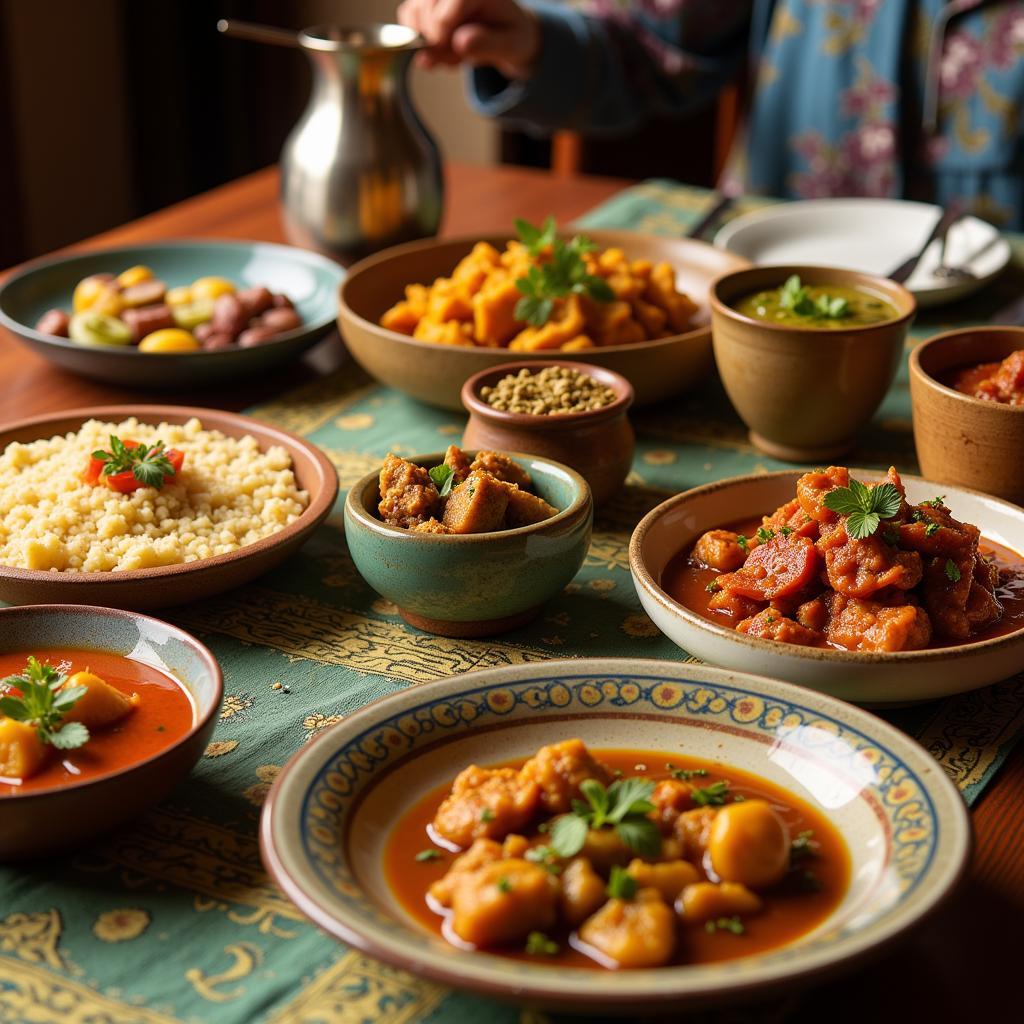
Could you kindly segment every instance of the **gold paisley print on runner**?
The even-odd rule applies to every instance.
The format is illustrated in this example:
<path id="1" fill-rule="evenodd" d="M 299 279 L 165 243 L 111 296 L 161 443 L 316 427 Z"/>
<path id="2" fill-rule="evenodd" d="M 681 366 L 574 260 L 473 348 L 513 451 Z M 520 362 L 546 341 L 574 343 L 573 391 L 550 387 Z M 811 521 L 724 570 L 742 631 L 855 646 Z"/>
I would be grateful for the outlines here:
<path id="1" fill-rule="evenodd" d="M 140 1006 L 121 1003 L 92 989 L 86 984 L 53 974 L 45 968 L 0 956 L 0 1023 L 5 1024 L 139 1024 L 180 1024 L 178 1019 Z"/>
<path id="2" fill-rule="evenodd" d="M 367 1021 L 385 1021 L 389 1024 L 409 1024 L 426 1019 L 440 1003 L 447 993 L 443 988 L 373 960 L 355 951 L 349 951 L 305 986 L 295 999 L 285 1004 L 269 1017 L 270 1024 L 363 1024 Z"/>
<path id="3" fill-rule="evenodd" d="M 253 587 L 244 590 L 244 598 L 228 596 L 205 602 L 200 615 L 186 610 L 174 618 L 199 633 L 222 633 L 247 643 L 278 650 L 291 657 L 344 667 L 414 684 L 479 668 L 541 661 L 549 656 L 543 649 L 491 639 L 482 642 L 446 638 L 417 633 L 400 622 L 373 619 L 354 611 L 328 605 L 311 598 Z"/>
<path id="4" fill-rule="evenodd" d="M 298 909 L 271 883 L 261 864 L 256 836 L 238 834 L 226 828 L 194 818 L 166 804 L 139 820 L 131 830 L 120 833 L 115 841 L 98 846 L 74 859 L 75 868 L 98 873 L 116 869 L 124 882 L 136 888 L 149 881 L 163 882 L 194 894 L 194 907 L 198 912 L 220 911 L 237 924 L 256 927 L 260 933 L 291 939 L 296 932 L 282 924 L 305 921 Z"/>
<path id="5" fill-rule="evenodd" d="M 207 1001 L 221 1003 L 237 999 L 245 994 L 244 986 L 231 984 L 246 979 L 263 960 L 262 950 L 247 942 L 227 945 L 223 952 L 232 959 L 231 965 L 221 972 L 208 974 L 196 966 L 185 971 L 186 978 L 198 994 Z"/>
<path id="6" fill-rule="evenodd" d="M 60 912 L 56 908 L 36 913 L 15 912 L 0 920 L 0 953 L 9 954 L 28 963 L 44 964 L 57 969 L 64 969 L 65 963 L 57 948 L 63 928 Z"/>

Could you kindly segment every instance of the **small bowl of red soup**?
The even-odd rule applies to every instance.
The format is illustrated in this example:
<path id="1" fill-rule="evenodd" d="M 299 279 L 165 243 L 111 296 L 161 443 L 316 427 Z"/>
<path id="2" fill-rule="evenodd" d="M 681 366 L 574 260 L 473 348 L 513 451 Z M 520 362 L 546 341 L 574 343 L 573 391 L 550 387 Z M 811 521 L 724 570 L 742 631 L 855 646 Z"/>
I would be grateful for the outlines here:
<path id="1" fill-rule="evenodd" d="M 188 773 L 203 752 L 213 730 L 222 695 L 222 674 L 211 652 L 182 629 L 138 613 L 66 604 L 0 609 L 0 861 L 54 854 L 105 834 L 166 796 Z"/>
<path id="2" fill-rule="evenodd" d="M 1024 474 L 1020 455 L 1024 450 L 1024 327 L 977 327 L 948 332 L 929 339 L 912 351 L 910 362 L 910 380 L 916 449 L 922 472 L 931 479 L 975 488 L 1024 505 Z"/>
<path id="3" fill-rule="evenodd" d="M 970 832 L 962 799 L 920 746 L 874 716 L 786 683 L 690 664 L 622 659 L 559 661 L 479 671 L 395 694 L 344 720 L 293 757 L 276 781 L 261 816 L 261 849 L 270 873 L 306 916 L 351 947 L 445 985 L 588 1015 L 663 1013 L 762 996 L 854 962 L 909 928 L 952 889 L 965 864 Z M 912 830 L 902 824 L 911 796 L 916 810 Z"/>
<path id="4" fill-rule="evenodd" d="M 769 456 L 790 461 L 811 462 L 834 459 L 853 448 L 857 433 L 876 411 L 893 380 L 902 359 L 905 339 L 916 309 L 914 297 L 901 284 L 849 269 L 772 265 L 735 271 L 718 278 L 711 289 L 713 347 L 717 366 L 729 398 L 749 430 L 750 441 Z"/>
<path id="5" fill-rule="evenodd" d="M 796 470 L 734 478 L 693 489 L 664 502 L 641 520 L 630 541 L 630 567 L 642 605 L 661 630 L 689 654 L 723 667 L 769 674 L 864 705 L 898 704 L 941 697 L 997 682 L 1024 669 L 1024 509 L 973 491 L 900 475 L 893 466 L 886 472 L 831 466 L 806 472 Z"/>

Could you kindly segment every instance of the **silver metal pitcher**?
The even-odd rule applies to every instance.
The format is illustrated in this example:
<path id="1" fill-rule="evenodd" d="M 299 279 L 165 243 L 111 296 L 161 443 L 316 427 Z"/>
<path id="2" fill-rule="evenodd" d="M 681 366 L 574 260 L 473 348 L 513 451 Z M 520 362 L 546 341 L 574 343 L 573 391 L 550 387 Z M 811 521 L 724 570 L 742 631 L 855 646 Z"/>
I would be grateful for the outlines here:
<path id="1" fill-rule="evenodd" d="M 295 244 L 314 249 L 348 263 L 390 245 L 436 234 L 442 213 L 443 183 L 438 149 L 410 103 L 406 75 L 413 53 L 424 44 L 412 30 L 395 24 L 348 29 L 322 25 L 301 31 L 296 38 L 312 62 L 313 84 L 309 105 L 284 144 L 281 162 L 285 231 Z"/>

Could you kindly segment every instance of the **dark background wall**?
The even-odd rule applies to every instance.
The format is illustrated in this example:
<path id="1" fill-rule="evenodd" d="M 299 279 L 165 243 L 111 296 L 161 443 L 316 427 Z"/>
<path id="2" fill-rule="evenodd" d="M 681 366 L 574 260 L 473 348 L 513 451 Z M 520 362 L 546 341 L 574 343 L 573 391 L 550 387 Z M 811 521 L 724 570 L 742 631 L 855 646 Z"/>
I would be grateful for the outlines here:
<path id="1" fill-rule="evenodd" d="M 305 59 L 294 51 L 230 40 L 214 31 L 218 17 L 232 17 L 294 28 L 326 20 L 347 21 L 389 17 L 396 0 L 0 0 L 0 268 L 99 232 L 275 162 L 288 131 L 305 105 L 310 78 Z M 668 175 L 696 183 L 710 183 L 715 113 L 710 111 L 683 125 L 655 126 L 626 141 L 584 142 L 580 169 L 629 177 Z M 419 77 L 416 96 L 459 126 L 446 140 L 456 156 L 547 166 L 551 158 L 549 140 L 498 131 L 473 121 L 460 96 L 456 78 Z M 476 132 L 472 145 L 461 145 L 470 132 Z"/>

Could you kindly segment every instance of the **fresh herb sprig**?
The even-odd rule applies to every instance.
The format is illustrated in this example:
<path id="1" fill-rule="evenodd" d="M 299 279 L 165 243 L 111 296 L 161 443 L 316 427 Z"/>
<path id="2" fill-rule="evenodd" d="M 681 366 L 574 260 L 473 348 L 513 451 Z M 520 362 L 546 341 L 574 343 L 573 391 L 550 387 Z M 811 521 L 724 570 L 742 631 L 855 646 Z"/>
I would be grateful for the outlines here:
<path id="1" fill-rule="evenodd" d="M 428 470 L 429 476 L 437 489 L 440 496 L 445 497 L 450 493 L 455 483 L 455 473 L 451 466 L 443 463 Z"/>
<path id="2" fill-rule="evenodd" d="M 710 920 L 705 923 L 705 930 L 710 933 L 718 931 L 725 931 L 735 935 L 743 935 L 745 932 L 745 927 L 739 916 L 734 915 L 730 917 L 720 917 L 716 919 Z"/>
<path id="3" fill-rule="evenodd" d="M 902 495 L 892 483 L 885 483 L 869 487 L 852 478 L 848 487 L 837 488 L 827 493 L 824 498 L 824 505 L 831 510 L 847 516 L 846 533 L 852 539 L 864 539 L 874 534 L 883 519 L 890 519 L 898 513 L 902 504 Z"/>
<path id="4" fill-rule="evenodd" d="M 39 740 L 60 750 L 79 748 L 89 740 L 89 732 L 84 724 L 77 722 L 64 722 L 64 716 L 87 691 L 85 687 L 64 687 L 67 677 L 51 666 L 30 655 L 23 673 L 0 680 L 0 715 L 35 727 Z"/>
<path id="5" fill-rule="evenodd" d="M 616 898 L 624 900 L 630 900 L 634 898 L 638 887 L 636 879 L 625 869 L 618 865 L 614 865 L 611 869 L 606 890 L 607 895 L 611 898 Z"/>
<path id="6" fill-rule="evenodd" d="M 525 947 L 525 952 L 532 955 L 545 955 L 550 956 L 557 955 L 560 949 L 559 944 L 540 931 L 531 931 L 527 937 Z"/>
<path id="7" fill-rule="evenodd" d="M 851 314 L 847 299 L 840 297 L 831 297 L 824 293 L 812 299 L 807 287 L 803 285 L 798 275 L 791 275 L 785 282 L 780 290 L 780 304 L 781 308 L 801 316 L 820 318 L 841 319 Z"/>
<path id="8" fill-rule="evenodd" d="M 161 489 L 167 477 L 174 477 L 176 470 L 167 455 L 164 443 L 159 440 L 151 447 L 141 443 L 130 448 L 118 437 L 110 434 L 110 452 L 100 449 L 92 452 L 92 458 L 103 463 L 101 474 L 108 477 L 124 472 L 131 471 L 135 479 L 142 485 Z"/>
<path id="9" fill-rule="evenodd" d="M 584 295 L 597 302 L 612 302 L 615 294 L 605 279 L 589 272 L 584 255 L 597 247 L 584 236 L 578 235 L 567 242 L 556 237 L 555 219 L 548 217 L 540 229 L 521 219 L 515 221 L 518 236 L 532 257 L 537 257 L 550 248 L 550 259 L 544 263 L 531 265 L 525 276 L 515 280 L 516 287 L 522 294 L 514 309 L 514 318 L 539 328 L 549 320 L 554 310 L 555 300 L 574 294 Z"/>
<path id="10" fill-rule="evenodd" d="M 558 856 L 565 858 L 572 857 L 582 849 L 589 830 L 611 826 L 629 848 L 642 856 L 657 856 L 661 847 L 661 836 L 656 823 L 646 816 L 655 808 L 649 799 L 654 789 L 654 783 L 644 779 L 632 777 L 616 780 L 607 789 L 595 779 L 584 780 L 579 789 L 586 800 L 574 800 L 571 812 L 556 819 L 550 831 L 550 846 Z"/>
<path id="11" fill-rule="evenodd" d="M 695 787 L 691 788 L 691 796 L 696 806 L 722 806 L 726 801 L 730 784 L 725 780 L 720 780 L 702 788 Z"/>

